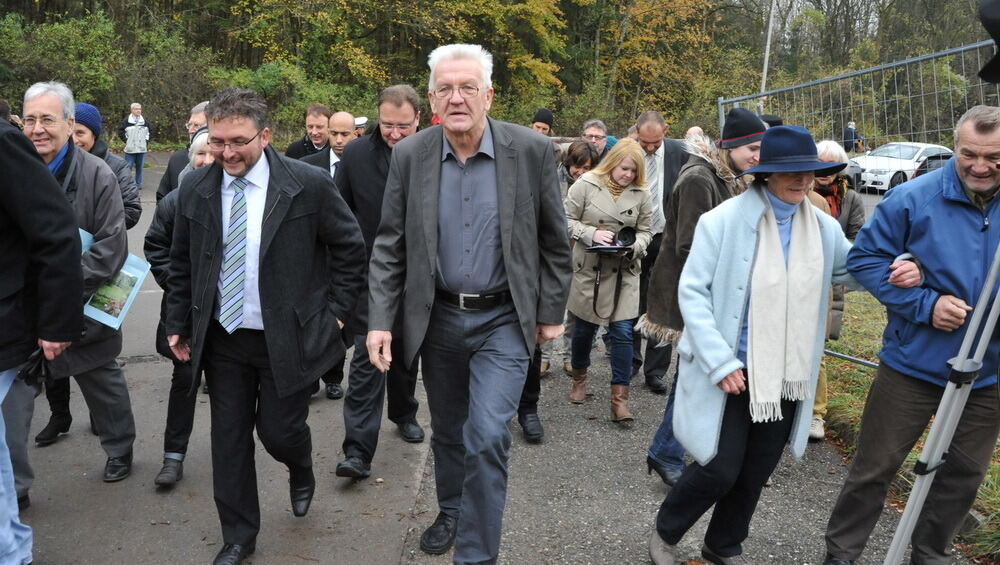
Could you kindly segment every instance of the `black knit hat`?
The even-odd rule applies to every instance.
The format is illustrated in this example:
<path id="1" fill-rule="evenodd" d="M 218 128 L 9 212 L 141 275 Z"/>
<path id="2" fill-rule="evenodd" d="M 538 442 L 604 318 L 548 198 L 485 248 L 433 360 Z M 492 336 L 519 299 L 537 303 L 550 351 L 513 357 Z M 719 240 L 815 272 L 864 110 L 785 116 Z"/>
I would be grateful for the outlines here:
<path id="1" fill-rule="evenodd" d="M 1000 38 L 1000 0 L 982 0 L 979 11 L 979 17 L 983 26 L 996 43 Z M 1000 82 L 1000 54 L 994 56 L 983 66 L 978 75 L 985 81 L 992 83 Z"/>
<path id="2" fill-rule="evenodd" d="M 777 126 L 784 125 L 782 118 L 776 115 L 770 114 L 762 114 L 758 117 L 770 127 L 774 127 Z"/>
<path id="3" fill-rule="evenodd" d="M 720 148 L 728 149 L 748 144 L 760 140 L 767 126 L 757 115 L 750 111 L 742 108 L 733 108 L 728 112 L 722 131 L 722 138 L 716 143 Z"/>
<path id="4" fill-rule="evenodd" d="M 550 127 L 552 127 L 554 119 L 553 114 L 551 110 L 545 108 L 541 108 L 536 111 L 532 119 L 532 123 L 540 122 L 546 124 Z"/>

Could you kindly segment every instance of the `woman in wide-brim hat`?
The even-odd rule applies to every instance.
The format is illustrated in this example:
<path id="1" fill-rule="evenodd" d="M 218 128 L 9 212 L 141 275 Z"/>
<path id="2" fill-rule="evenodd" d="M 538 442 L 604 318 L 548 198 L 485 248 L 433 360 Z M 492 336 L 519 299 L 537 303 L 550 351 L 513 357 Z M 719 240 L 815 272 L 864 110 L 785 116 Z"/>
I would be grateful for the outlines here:
<path id="1" fill-rule="evenodd" d="M 825 338 L 826 312 L 831 281 L 858 287 L 845 266 L 850 245 L 836 219 L 818 212 L 806 198 L 815 176 L 832 174 L 845 166 L 818 161 L 815 143 L 807 130 L 796 126 L 770 127 L 763 135 L 759 164 L 743 173 L 755 175 L 749 190 L 701 216 L 679 284 L 679 299 L 685 330 L 677 345 L 680 366 L 674 411 L 674 433 L 697 462 L 688 466 L 662 503 L 650 543 L 650 556 L 656 565 L 681 563 L 675 545 L 703 514 L 715 505 L 702 548 L 702 556 L 713 564 L 743 563 L 742 548 L 761 490 L 789 442 L 796 457 L 802 456 L 808 435 L 818 366 Z M 920 274 L 908 268 L 909 276 L 901 277 L 909 287 L 918 283 Z"/>

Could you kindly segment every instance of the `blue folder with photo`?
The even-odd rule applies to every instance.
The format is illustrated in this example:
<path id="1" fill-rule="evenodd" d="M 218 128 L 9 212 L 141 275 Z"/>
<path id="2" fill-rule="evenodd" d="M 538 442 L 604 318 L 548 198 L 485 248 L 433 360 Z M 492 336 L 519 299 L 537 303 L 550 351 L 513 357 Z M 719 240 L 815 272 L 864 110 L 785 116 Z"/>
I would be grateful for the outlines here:
<path id="1" fill-rule="evenodd" d="M 119 329 L 138 293 L 150 269 L 149 263 L 137 256 L 129 254 L 123 266 L 112 278 L 108 283 L 97 289 L 84 306 L 84 315 L 98 322 L 115 329 Z M 82 251 L 86 252 L 91 246 L 93 242 L 93 235 L 81 229 L 80 234 Z"/>

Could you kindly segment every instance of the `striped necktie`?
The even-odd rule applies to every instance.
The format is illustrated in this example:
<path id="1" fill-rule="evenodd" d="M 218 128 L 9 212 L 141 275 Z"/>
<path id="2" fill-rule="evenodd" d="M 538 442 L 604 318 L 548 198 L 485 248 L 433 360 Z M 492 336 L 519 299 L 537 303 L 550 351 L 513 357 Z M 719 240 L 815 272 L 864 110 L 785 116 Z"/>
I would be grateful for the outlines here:
<path id="1" fill-rule="evenodd" d="M 247 217 L 245 190 L 250 183 L 243 178 L 235 178 L 230 185 L 235 192 L 231 205 L 229 226 L 224 245 L 224 259 L 221 275 L 222 284 L 219 293 L 219 322 L 228 333 L 232 333 L 241 326 L 243 318 Z"/>

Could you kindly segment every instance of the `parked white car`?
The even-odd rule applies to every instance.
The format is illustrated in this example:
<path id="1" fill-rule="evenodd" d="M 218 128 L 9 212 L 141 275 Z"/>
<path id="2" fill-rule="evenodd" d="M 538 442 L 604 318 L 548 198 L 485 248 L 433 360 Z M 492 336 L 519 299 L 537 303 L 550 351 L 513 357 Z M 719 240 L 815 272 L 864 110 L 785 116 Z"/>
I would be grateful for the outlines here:
<path id="1" fill-rule="evenodd" d="M 853 159 L 863 170 L 861 176 L 861 189 L 866 190 L 885 191 L 912 178 L 920 163 L 928 157 L 940 155 L 951 155 L 952 151 L 946 147 L 939 145 L 911 142 L 893 142 L 881 146 L 866 154 Z"/>

